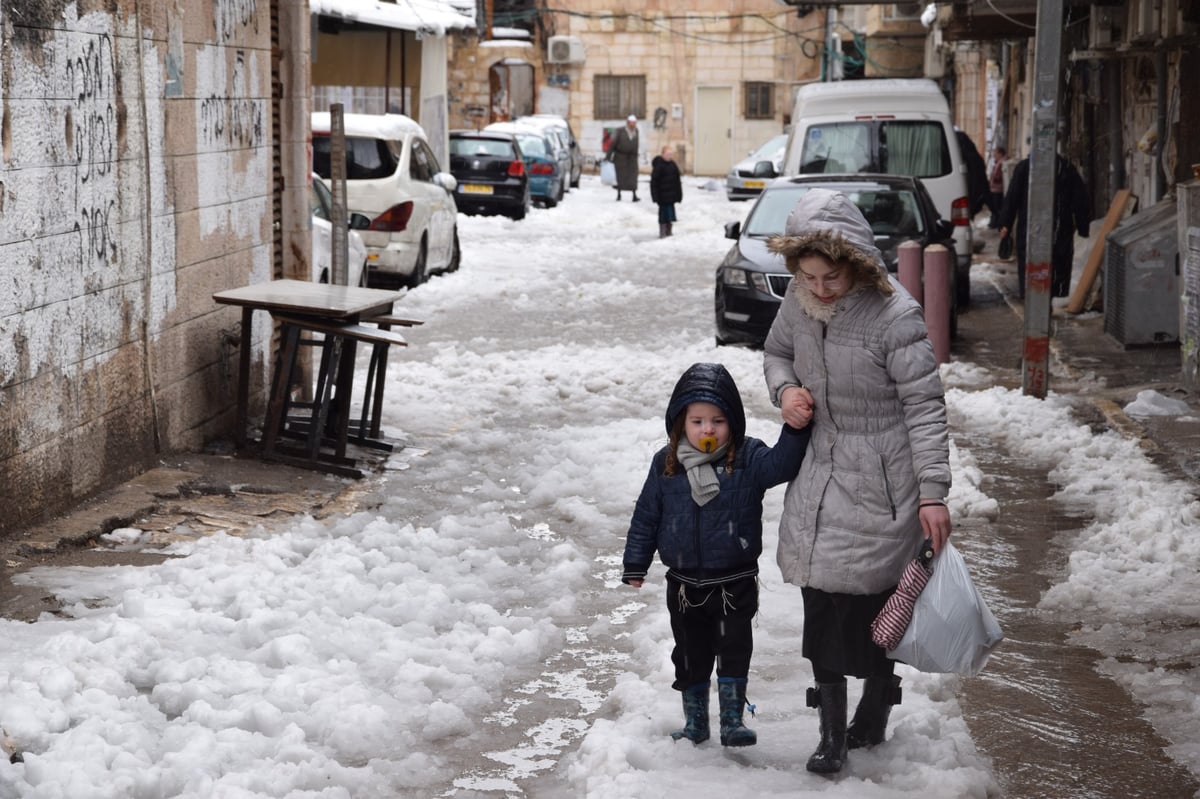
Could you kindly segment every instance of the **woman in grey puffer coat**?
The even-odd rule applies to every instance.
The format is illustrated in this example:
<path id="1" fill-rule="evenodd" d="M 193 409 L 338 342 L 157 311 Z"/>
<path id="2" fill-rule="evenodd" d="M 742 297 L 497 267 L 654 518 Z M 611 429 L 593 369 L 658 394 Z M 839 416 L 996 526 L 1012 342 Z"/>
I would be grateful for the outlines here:
<path id="1" fill-rule="evenodd" d="M 899 678 L 894 676 L 894 662 L 871 640 L 870 623 L 896 587 L 906 564 L 915 556 L 924 537 L 930 537 L 937 552 L 950 535 L 950 517 L 945 501 L 951 483 L 944 392 L 920 306 L 889 278 L 867 221 L 851 200 L 837 192 L 815 188 L 804 195 L 788 217 L 784 235 L 771 238 L 767 247 L 782 256 L 794 278 L 765 343 L 764 372 L 770 395 L 786 420 L 799 408 L 812 411 L 812 440 L 799 475 L 788 485 L 776 557 L 785 581 L 802 586 L 805 609 L 803 655 L 812 662 L 816 686 L 808 691 L 808 704 L 820 712 L 822 741 L 806 765 L 811 772 L 830 773 L 841 770 L 848 749 L 882 743 L 891 707 L 900 700 Z M 865 678 L 862 698 L 847 730 L 846 675 Z"/>

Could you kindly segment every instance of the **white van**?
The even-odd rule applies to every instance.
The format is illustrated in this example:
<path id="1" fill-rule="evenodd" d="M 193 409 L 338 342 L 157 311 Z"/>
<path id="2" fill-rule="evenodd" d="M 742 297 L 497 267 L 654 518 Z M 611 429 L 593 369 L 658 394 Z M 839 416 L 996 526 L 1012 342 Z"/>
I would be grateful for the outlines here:
<path id="1" fill-rule="evenodd" d="M 966 166 L 957 142 L 948 104 L 935 82 L 927 79 L 868 79 L 808 84 L 797 89 L 793 106 L 792 127 L 782 165 L 782 175 L 876 173 L 904 175 L 921 178 L 942 217 L 954 224 L 958 301 L 964 307 L 970 299 L 969 274 L 972 252 L 972 232 L 970 224 Z"/>

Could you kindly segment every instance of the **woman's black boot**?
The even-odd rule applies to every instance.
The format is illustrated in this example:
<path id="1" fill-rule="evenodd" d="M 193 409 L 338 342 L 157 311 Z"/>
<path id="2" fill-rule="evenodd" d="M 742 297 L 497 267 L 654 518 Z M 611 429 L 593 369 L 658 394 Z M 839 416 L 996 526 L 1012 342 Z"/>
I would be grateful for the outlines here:
<path id="1" fill-rule="evenodd" d="M 884 741 L 891 707 L 901 703 L 900 677 L 896 676 L 866 678 L 863 685 L 863 693 L 846 735 L 848 748 L 853 749 L 878 745 Z"/>
<path id="2" fill-rule="evenodd" d="M 807 761 L 806 767 L 811 773 L 832 774 L 841 770 L 847 757 L 846 729 L 847 705 L 846 681 L 834 683 L 817 683 L 816 688 L 809 688 L 807 692 L 807 706 L 819 709 L 821 739 L 817 748 Z"/>

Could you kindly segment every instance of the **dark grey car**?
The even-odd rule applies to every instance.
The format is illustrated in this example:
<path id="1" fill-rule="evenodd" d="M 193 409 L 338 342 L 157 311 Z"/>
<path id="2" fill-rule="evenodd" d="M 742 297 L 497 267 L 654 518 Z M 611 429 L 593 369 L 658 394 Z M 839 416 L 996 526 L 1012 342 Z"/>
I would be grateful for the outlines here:
<path id="1" fill-rule="evenodd" d="M 716 270 L 715 301 L 716 344 L 738 344 L 761 348 L 792 278 L 781 257 L 766 250 L 767 239 L 783 232 L 787 217 L 803 194 L 815 186 L 845 193 L 860 208 L 875 233 L 875 241 L 889 271 L 896 272 L 897 246 L 906 241 L 915 241 L 924 246 L 938 242 L 953 251 L 953 224 L 940 218 L 930 195 L 919 179 L 895 175 L 857 174 L 853 175 L 815 175 L 776 179 L 767 185 L 743 223 L 734 221 L 725 226 L 726 237 L 737 241 Z M 951 332 L 956 330 L 957 307 L 953 282 L 951 286 Z"/>

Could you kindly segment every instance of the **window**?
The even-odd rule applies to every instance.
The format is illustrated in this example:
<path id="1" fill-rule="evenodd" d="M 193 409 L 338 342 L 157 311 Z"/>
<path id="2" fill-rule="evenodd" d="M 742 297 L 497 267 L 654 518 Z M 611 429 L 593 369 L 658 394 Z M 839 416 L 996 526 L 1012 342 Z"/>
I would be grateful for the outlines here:
<path id="1" fill-rule="evenodd" d="M 391 176 L 395 172 L 399 159 L 390 142 L 373 138 L 347 136 L 345 140 L 346 158 L 346 178 L 353 180 L 377 179 Z M 331 176 L 331 157 L 332 143 L 328 134 L 314 134 L 312 138 L 313 154 L 313 170 L 328 180 Z"/>
<path id="2" fill-rule="evenodd" d="M 623 119 L 632 114 L 641 119 L 645 119 L 645 75 L 625 76 L 598 75 L 595 77 L 594 92 L 595 106 L 594 113 L 595 119 Z"/>
<path id="3" fill-rule="evenodd" d="M 944 131 L 939 122 L 894 120 L 889 122 L 864 121 L 815 124 L 808 128 L 803 146 L 799 171 L 803 174 L 879 172 L 925 178 L 937 178 L 951 173 L 952 165 Z"/>
<path id="4" fill-rule="evenodd" d="M 744 96 L 745 100 L 744 115 L 746 119 L 769 119 L 774 117 L 774 84 L 767 82 L 745 82 L 744 87 Z"/>
<path id="5" fill-rule="evenodd" d="M 410 157 L 410 175 L 415 181 L 431 182 L 438 169 L 437 161 L 431 150 L 420 139 L 414 138 L 412 142 L 412 151 Z"/>

